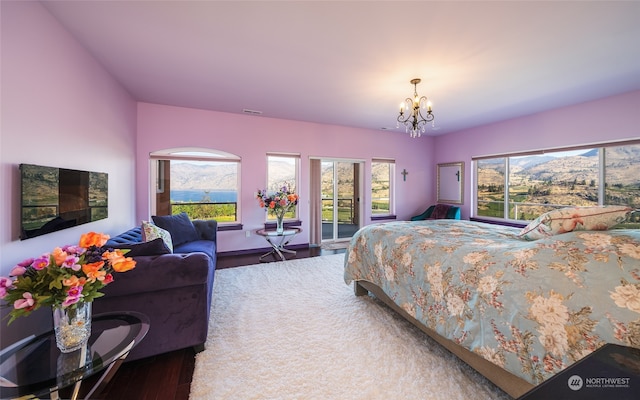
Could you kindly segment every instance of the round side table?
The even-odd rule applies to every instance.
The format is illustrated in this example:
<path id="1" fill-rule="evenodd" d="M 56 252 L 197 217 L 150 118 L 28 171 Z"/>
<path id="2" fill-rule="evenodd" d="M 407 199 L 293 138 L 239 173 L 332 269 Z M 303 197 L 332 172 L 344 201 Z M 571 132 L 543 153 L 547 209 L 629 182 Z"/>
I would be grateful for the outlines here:
<path id="1" fill-rule="evenodd" d="M 102 390 L 113 376 L 132 348 L 144 338 L 149 328 L 149 318 L 138 312 L 115 312 L 95 315 L 92 319 L 92 333 L 87 345 L 80 349 L 69 353 L 61 353 L 57 347 L 53 330 L 37 336 L 33 335 L 13 344 L 0 352 L 0 398 L 30 396 L 39 397 L 48 396 L 52 399 L 59 399 L 58 390 L 75 385 L 73 392 L 69 397 L 73 399 L 78 397 L 81 383 L 84 379 L 102 372 L 102 374 L 86 396 L 88 398 Z"/>
<path id="2" fill-rule="evenodd" d="M 286 249 L 285 247 L 294 237 L 303 230 L 300 228 L 295 227 L 283 229 L 285 230 L 280 233 L 273 229 L 261 229 L 256 231 L 256 234 L 264 237 L 267 242 L 272 246 L 272 250 L 258 258 L 261 262 L 266 257 L 272 255 L 275 257 L 276 253 L 282 261 L 285 261 L 286 259 L 283 253 L 286 253 L 295 255 L 297 251 Z"/>

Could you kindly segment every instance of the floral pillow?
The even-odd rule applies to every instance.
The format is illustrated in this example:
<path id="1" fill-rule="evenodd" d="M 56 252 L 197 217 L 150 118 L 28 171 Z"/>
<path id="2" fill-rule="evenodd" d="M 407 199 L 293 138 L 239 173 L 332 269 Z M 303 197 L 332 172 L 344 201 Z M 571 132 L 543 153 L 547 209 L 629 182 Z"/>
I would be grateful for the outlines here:
<path id="1" fill-rule="evenodd" d="M 518 236 L 528 240 L 535 240 L 551 236 L 576 230 L 606 230 L 626 220 L 633 209 L 626 206 L 598 206 L 594 207 L 569 207 L 551 211 L 541 215 L 520 231 Z"/>
<path id="2" fill-rule="evenodd" d="M 142 233 L 142 238 L 144 242 L 149 242 L 157 238 L 161 238 L 170 252 L 173 252 L 173 247 L 172 240 L 171 236 L 169 232 L 161 228 L 150 222 L 146 221 L 142 221 L 141 227 Z"/>

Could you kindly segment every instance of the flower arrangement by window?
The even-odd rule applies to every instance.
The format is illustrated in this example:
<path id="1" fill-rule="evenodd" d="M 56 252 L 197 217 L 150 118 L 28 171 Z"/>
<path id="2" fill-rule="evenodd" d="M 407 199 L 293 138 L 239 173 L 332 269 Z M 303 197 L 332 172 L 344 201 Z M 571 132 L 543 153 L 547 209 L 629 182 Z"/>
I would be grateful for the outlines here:
<path id="1" fill-rule="evenodd" d="M 262 190 L 258 190 L 257 198 L 261 207 L 265 208 L 267 212 L 270 212 L 275 215 L 278 219 L 282 219 L 286 213 L 293 207 L 298 204 L 299 197 L 295 192 L 288 184 L 286 184 L 273 194 L 269 195 L 266 189 Z"/>
<path id="2" fill-rule="evenodd" d="M 33 311 L 43 306 L 67 308 L 79 302 L 91 302 L 96 298 L 104 295 L 98 291 L 114 280 L 113 272 L 124 272 L 135 268 L 136 262 L 124 254 L 129 250 L 121 250 L 104 247 L 110 236 L 93 232 L 81 235 L 79 244 L 55 248 L 52 252 L 44 254 L 37 258 L 25 260 L 14 267 L 10 273 L 10 277 L 0 277 L 0 298 L 13 307 L 10 313 L 9 324 L 19 317 L 28 315 Z"/>

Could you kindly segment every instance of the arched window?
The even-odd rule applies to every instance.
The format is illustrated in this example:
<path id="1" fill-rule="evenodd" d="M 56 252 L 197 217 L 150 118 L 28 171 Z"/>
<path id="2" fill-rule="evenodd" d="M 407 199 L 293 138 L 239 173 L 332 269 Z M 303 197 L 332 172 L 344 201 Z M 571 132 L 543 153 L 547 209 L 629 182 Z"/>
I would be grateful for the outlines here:
<path id="1" fill-rule="evenodd" d="M 191 219 L 216 219 L 220 225 L 240 222 L 240 213 L 238 202 L 240 195 L 240 174 L 241 158 L 233 154 L 212 149 L 194 148 L 174 148 L 150 153 L 154 190 L 155 194 L 152 198 L 152 214 L 157 215 L 174 215 L 185 211 Z"/>

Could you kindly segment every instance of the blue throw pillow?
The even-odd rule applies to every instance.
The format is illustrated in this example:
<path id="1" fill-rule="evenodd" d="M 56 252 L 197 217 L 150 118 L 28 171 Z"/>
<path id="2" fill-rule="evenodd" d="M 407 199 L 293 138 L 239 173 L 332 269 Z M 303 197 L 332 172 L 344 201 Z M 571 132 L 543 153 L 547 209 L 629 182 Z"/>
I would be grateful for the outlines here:
<path id="1" fill-rule="evenodd" d="M 195 228 L 188 215 L 184 212 L 178 215 L 160 216 L 151 216 L 155 225 L 169 232 L 174 246 L 177 246 L 181 244 L 194 241 L 199 240 L 199 236 Z"/>
<path id="2" fill-rule="evenodd" d="M 148 242 L 124 244 L 114 245 L 113 247 L 118 249 L 125 250 L 129 250 L 125 255 L 126 257 L 147 256 L 155 255 L 170 254 L 171 252 L 167 246 L 162 238 L 157 238 Z"/>

